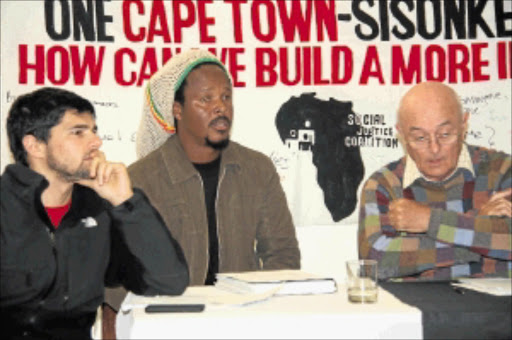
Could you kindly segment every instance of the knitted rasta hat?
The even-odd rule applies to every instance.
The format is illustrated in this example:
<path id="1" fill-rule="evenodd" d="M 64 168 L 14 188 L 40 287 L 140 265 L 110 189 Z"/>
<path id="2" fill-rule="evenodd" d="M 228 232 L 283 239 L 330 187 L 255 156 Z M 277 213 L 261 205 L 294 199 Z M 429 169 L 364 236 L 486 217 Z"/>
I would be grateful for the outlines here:
<path id="1" fill-rule="evenodd" d="M 173 112 L 173 106 L 175 94 L 187 76 L 196 65 L 211 62 L 218 64 L 224 70 L 231 81 L 231 77 L 220 60 L 214 55 L 206 50 L 190 49 L 174 56 L 159 70 L 151 77 L 147 85 L 144 96 L 143 113 L 137 133 L 136 146 L 137 157 L 142 158 L 163 144 L 171 134 L 175 134 L 175 128 Z"/>

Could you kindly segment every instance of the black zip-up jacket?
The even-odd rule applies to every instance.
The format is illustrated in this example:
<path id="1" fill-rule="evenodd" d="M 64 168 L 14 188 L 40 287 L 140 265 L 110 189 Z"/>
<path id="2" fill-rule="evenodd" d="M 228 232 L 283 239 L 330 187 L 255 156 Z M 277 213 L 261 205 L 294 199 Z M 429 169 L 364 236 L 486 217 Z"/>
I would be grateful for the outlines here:
<path id="1" fill-rule="evenodd" d="M 1 202 L 0 247 L 1 276 L 0 303 L 3 325 L 2 334 L 51 337 L 90 336 L 90 327 L 94 321 L 96 309 L 103 302 L 104 288 L 121 285 L 137 294 L 150 295 L 160 294 L 177 295 L 182 293 L 189 283 L 188 269 L 181 249 L 168 230 L 160 216 L 141 190 L 134 189 L 134 195 L 121 205 L 114 207 L 108 202 L 102 199 L 91 189 L 76 184 L 73 189 L 71 206 L 57 230 L 53 227 L 41 202 L 41 193 L 49 185 L 44 177 L 25 166 L 16 164 L 7 166 L 0 180 Z"/>

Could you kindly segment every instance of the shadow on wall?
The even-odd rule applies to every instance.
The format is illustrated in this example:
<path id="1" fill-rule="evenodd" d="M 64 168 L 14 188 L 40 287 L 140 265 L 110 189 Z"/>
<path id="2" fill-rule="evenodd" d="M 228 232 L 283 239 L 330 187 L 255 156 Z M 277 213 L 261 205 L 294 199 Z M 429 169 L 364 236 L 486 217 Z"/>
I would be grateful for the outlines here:
<path id="1" fill-rule="evenodd" d="M 357 205 L 357 190 L 364 176 L 364 169 L 359 146 L 346 146 L 344 141 L 347 136 L 354 137 L 361 126 L 355 124 L 348 125 L 348 116 L 355 113 L 352 110 L 352 102 L 343 102 L 331 98 L 327 101 L 321 100 L 315 97 L 315 93 L 305 93 L 298 97 L 293 96 L 280 107 L 275 119 L 276 127 L 282 141 L 288 148 L 302 152 L 313 152 L 313 163 L 317 169 L 317 181 L 324 194 L 324 202 L 331 215 L 333 221 L 338 222 L 352 213 Z"/>

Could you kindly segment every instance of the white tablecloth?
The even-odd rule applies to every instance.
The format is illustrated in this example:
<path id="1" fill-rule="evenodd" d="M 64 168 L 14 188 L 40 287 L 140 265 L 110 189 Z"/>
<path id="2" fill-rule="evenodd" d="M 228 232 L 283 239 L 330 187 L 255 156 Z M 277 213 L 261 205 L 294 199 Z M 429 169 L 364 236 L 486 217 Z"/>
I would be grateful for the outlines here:
<path id="1" fill-rule="evenodd" d="M 248 338 L 297 339 L 329 338 L 370 339 L 377 338 L 402 339 L 420 339 L 422 335 L 422 323 L 421 312 L 417 309 L 402 303 L 385 290 L 379 289 L 378 302 L 373 304 L 355 304 L 348 302 L 345 287 L 340 285 L 337 293 L 305 296 L 283 296 L 273 297 L 268 300 L 244 306 L 219 306 L 207 305 L 204 312 L 196 313 L 146 313 L 142 306 L 134 307 L 127 311 L 120 310 L 117 317 L 116 328 L 118 339 L 170 339 L 201 338 L 244 339 Z M 211 287 L 189 287 L 184 294 L 184 297 L 196 298 L 228 294 Z"/>

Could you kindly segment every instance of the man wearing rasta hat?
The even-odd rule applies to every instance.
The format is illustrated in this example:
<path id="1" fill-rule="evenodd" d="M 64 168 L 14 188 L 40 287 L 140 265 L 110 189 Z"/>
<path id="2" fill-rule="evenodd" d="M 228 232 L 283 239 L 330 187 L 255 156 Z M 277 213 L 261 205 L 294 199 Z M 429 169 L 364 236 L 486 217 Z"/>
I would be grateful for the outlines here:
<path id="1" fill-rule="evenodd" d="M 144 111 L 137 137 L 137 154 L 140 159 L 130 166 L 129 173 L 134 185 L 144 190 L 183 249 L 189 268 L 191 285 L 214 284 L 216 273 L 258 270 L 291 269 L 300 269 L 300 253 L 290 212 L 273 163 L 267 156 L 229 140 L 233 117 L 232 86 L 230 75 L 221 62 L 212 54 L 203 50 L 193 49 L 172 57 L 150 80 L 145 93 Z"/>

